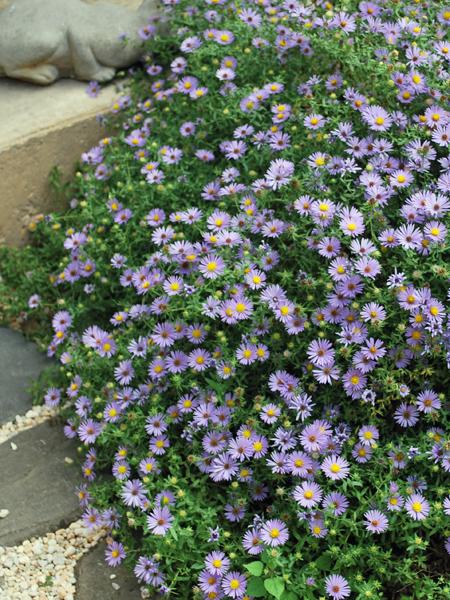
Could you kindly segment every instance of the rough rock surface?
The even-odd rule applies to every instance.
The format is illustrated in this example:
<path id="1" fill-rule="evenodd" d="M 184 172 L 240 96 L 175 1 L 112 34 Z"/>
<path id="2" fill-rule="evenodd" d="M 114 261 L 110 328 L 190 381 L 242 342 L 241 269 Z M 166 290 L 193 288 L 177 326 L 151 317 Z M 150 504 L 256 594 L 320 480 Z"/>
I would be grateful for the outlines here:
<path id="1" fill-rule="evenodd" d="M 0 424 L 12 420 L 16 415 L 26 413 L 31 407 L 31 403 L 27 388 L 49 362 L 33 343 L 27 341 L 22 335 L 7 328 L 0 328 Z"/>
<path id="2" fill-rule="evenodd" d="M 158 15 L 156 0 L 145 0 L 136 12 L 124 6 L 109 2 L 93 3 L 80 0 L 11 0 L 8 4 L 3 1 L 0 8 L 0 76 L 6 76 L 46 86 L 61 77 L 73 77 L 83 80 L 107 81 L 113 78 L 117 68 L 122 68 L 136 62 L 143 52 L 137 30 L 147 24 L 149 19 Z M 125 33 L 129 42 L 124 44 L 121 37 Z"/>
<path id="3" fill-rule="evenodd" d="M 75 572 L 76 562 L 97 543 L 104 534 L 102 530 L 88 530 L 81 521 L 72 522 L 69 527 L 41 537 L 26 540 L 18 546 L 10 547 L 0 547 L 0 600 L 74 600 L 75 588 Z M 109 600 L 110 596 L 106 595 L 104 600 Z"/>
<path id="4" fill-rule="evenodd" d="M 75 488 L 80 481 L 80 471 L 78 463 L 75 442 L 66 439 L 63 434 L 61 423 L 46 422 L 21 433 L 0 445 L 0 469 L 1 477 L 0 500 L 0 510 L 9 511 L 6 517 L 0 519 L 0 545 L 11 546 L 31 537 L 42 535 L 68 525 L 78 517 L 79 511 Z"/>
<path id="5" fill-rule="evenodd" d="M 141 600 L 140 587 L 134 575 L 123 566 L 114 568 L 109 568 L 104 562 L 105 543 L 103 542 L 96 546 L 94 550 L 83 556 L 77 565 L 76 571 L 77 589 L 75 600 Z"/>

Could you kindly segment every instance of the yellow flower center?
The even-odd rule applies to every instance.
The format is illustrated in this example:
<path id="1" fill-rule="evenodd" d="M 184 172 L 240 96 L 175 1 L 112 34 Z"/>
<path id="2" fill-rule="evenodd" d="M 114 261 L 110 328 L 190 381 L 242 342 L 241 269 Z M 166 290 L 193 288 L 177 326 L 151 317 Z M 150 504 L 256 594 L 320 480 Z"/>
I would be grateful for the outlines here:
<path id="1" fill-rule="evenodd" d="M 280 534 L 280 532 L 278 528 L 272 528 L 270 532 L 270 537 L 274 539 L 278 538 Z"/>

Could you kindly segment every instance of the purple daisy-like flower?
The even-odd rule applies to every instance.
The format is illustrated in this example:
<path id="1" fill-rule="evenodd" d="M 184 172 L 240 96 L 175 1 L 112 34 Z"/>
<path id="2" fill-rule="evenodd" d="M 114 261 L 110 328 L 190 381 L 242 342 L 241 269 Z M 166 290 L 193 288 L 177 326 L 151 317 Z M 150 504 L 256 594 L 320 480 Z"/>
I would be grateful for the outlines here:
<path id="1" fill-rule="evenodd" d="M 124 486 L 121 492 L 121 496 L 126 506 L 142 508 L 143 504 L 147 501 L 146 491 L 144 486 L 142 482 L 138 479 L 133 479 L 125 482 Z"/>
<path id="2" fill-rule="evenodd" d="M 170 510 L 165 506 L 161 507 L 156 507 L 147 517 L 147 525 L 151 532 L 157 535 L 165 535 L 172 525 L 173 520 L 173 516 L 170 512 Z"/>
<path id="3" fill-rule="evenodd" d="M 413 405 L 405 403 L 401 403 L 401 404 L 394 414 L 394 419 L 400 426 L 404 428 L 414 426 L 418 422 L 419 418 L 419 413 L 416 407 Z"/>
<path id="4" fill-rule="evenodd" d="M 358 432 L 358 436 L 362 444 L 369 446 L 373 446 L 379 438 L 379 432 L 376 427 L 371 425 L 362 426 Z"/>
<path id="5" fill-rule="evenodd" d="M 404 506 L 409 516 L 416 520 L 423 520 L 429 515 L 430 509 L 430 505 L 423 495 L 419 494 L 412 494 L 406 498 Z"/>
<path id="6" fill-rule="evenodd" d="M 307 508 L 311 508 L 317 505 L 321 501 L 323 493 L 319 485 L 313 482 L 304 481 L 299 485 L 294 488 L 293 493 L 293 497 L 302 507 Z"/>
<path id="7" fill-rule="evenodd" d="M 386 131 L 390 128 L 393 123 L 393 121 L 391 117 L 387 111 L 381 107 L 372 105 L 373 106 L 366 106 L 361 110 L 361 115 L 364 120 L 369 126 L 373 131 Z"/>
<path id="8" fill-rule="evenodd" d="M 345 513 L 349 505 L 348 499 L 342 494 L 338 492 L 332 492 L 324 497 L 322 504 L 323 508 L 331 510 L 335 516 L 340 516 Z"/>
<path id="9" fill-rule="evenodd" d="M 259 527 L 255 527 L 245 532 L 243 539 L 242 544 L 245 550 L 251 555 L 256 555 L 261 553 L 264 549 L 264 545 L 261 538 L 260 531 Z"/>
<path id="10" fill-rule="evenodd" d="M 79 437 L 81 441 L 87 444 L 93 444 L 102 431 L 103 425 L 100 423 L 91 419 L 89 419 L 82 422 L 79 426 L 77 431 Z"/>
<path id="11" fill-rule="evenodd" d="M 223 578 L 221 583 L 221 587 L 224 593 L 233 598 L 241 598 L 244 596 L 247 586 L 246 577 L 237 571 L 233 571 L 226 574 Z"/>
<path id="12" fill-rule="evenodd" d="M 349 585 L 346 579 L 340 575 L 333 574 L 326 577 L 325 582 L 325 590 L 328 596 L 329 596 L 334 600 L 341 600 L 349 596 L 351 592 Z"/>
<path id="13" fill-rule="evenodd" d="M 215 575 L 224 575 L 229 569 L 230 565 L 230 561 L 228 557 L 222 552 L 218 551 L 214 551 L 205 556 L 205 565 L 208 571 Z"/>
<path id="14" fill-rule="evenodd" d="M 121 564 L 125 557 L 126 557 L 126 553 L 123 545 L 119 542 L 113 541 L 106 547 L 105 554 L 105 559 L 108 566 L 115 567 Z"/>
<path id="15" fill-rule="evenodd" d="M 294 170 L 294 163 L 283 159 L 278 159 L 271 162 L 267 171 L 265 177 L 267 184 L 271 189 L 276 190 L 285 185 L 289 182 L 292 177 Z"/>
<path id="16" fill-rule="evenodd" d="M 282 545 L 288 540 L 289 536 L 289 532 L 287 527 L 284 522 L 278 519 L 273 519 L 263 523 L 260 532 L 262 541 L 266 544 L 273 547 L 277 546 Z"/>
<path id="17" fill-rule="evenodd" d="M 366 528 L 369 532 L 378 534 L 383 532 L 388 529 L 388 520 L 386 516 L 381 512 L 377 510 L 372 510 L 365 513 L 364 516 L 366 520 L 365 524 Z"/>
<path id="18" fill-rule="evenodd" d="M 344 234 L 348 236 L 354 237 L 361 234 L 365 232 L 364 220 L 362 215 L 356 208 L 352 207 L 350 208 L 345 208 L 341 211 L 340 216 L 340 227 Z"/>
<path id="19" fill-rule="evenodd" d="M 326 458 L 322 463 L 321 468 L 325 475 L 329 478 L 333 480 L 339 480 L 344 479 L 348 476 L 350 469 L 349 463 L 343 458 L 334 454 L 330 455 L 332 456 Z"/>

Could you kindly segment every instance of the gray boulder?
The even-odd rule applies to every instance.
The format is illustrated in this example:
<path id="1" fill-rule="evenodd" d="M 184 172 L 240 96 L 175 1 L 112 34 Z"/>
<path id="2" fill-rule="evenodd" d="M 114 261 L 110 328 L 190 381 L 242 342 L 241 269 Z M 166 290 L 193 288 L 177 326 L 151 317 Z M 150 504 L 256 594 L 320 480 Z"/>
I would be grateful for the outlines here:
<path id="1" fill-rule="evenodd" d="M 142 42 L 138 34 L 139 29 L 159 17 L 158 0 L 144 0 L 137 10 L 106 0 L 94 3 L 90 0 L 0 0 L 0 75 L 43 85 L 47 85 L 62 77 L 71 77 L 82 80 L 108 81 L 114 77 L 116 70 L 130 65 L 139 59 L 143 51 Z M 127 38 L 126 44 L 122 38 L 125 33 Z"/>

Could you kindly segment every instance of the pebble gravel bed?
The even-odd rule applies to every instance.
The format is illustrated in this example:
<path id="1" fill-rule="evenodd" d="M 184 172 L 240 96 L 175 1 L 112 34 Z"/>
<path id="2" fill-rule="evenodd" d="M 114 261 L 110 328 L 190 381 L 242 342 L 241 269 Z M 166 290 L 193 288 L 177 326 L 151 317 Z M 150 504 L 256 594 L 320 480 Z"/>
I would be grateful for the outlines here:
<path id="1" fill-rule="evenodd" d="M 48 419 L 57 415 L 56 409 L 45 406 L 36 406 L 27 411 L 26 415 L 17 415 L 13 420 L 3 424 L 0 428 L 0 444 L 3 443 L 17 434 L 23 431 L 42 423 Z"/>
<path id="2" fill-rule="evenodd" d="M 0 599 L 5 600 L 74 600 L 76 588 L 75 571 L 76 562 L 97 543 L 106 533 L 101 529 L 92 530 L 85 527 L 82 521 L 78 520 L 70 524 L 68 528 L 59 530 L 39 538 L 33 538 L 13 547 L 6 547 L 0 546 Z"/>
<path id="3" fill-rule="evenodd" d="M 76 565 L 80 558 L 95 546 L 106 534 L 105 529 L 99 528 L 93 530 L 86 527 L 81 519 L 72 523 L 66 528 L 49 533 L 41 537 L 34 537 L 16 546 L 0 546 L 0 600 L 74 600 L 76 591 L 76 578 L 75 573 Z M 0 426 L 0 444 L 6 442 L 22 431 L 32 428 L 57 415 L 57 410 L 44 406 L 32 407 L 25 415 L 18 415 L 11 421 Z M 111 597 L 121 586 L 114 580 L 117 576 L 111 572 Z M 0 506 L 0 519 L 7 519 L 10 511 Z M 144 599 L 149 597 L 148 591 L 141 588 L 141 594 Z M 18 448 L 12 440 L 10 443 L 13 450 Z"/>

